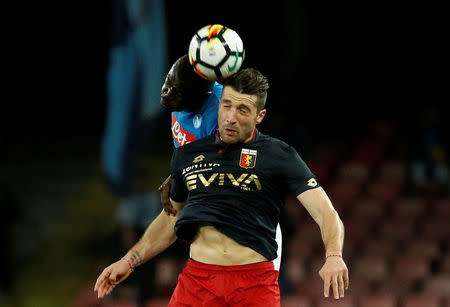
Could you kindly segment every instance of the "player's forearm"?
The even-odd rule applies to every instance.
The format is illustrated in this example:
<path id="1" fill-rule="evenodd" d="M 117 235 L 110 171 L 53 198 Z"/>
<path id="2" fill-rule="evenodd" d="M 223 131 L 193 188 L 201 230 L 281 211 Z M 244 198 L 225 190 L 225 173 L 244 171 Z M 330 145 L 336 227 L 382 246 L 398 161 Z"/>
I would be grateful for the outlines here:
<path id="1" fill-rule="evenodd" d="M 326 255 L 335 254 L 342 255 L 342 251 L 344 242 L 344 226 L 338 214 L 335 210 L 331 210 L 323 216 L 320 227 L 323 241 L 325 247 Z"/>
<path id="2" fill-rule="evenodd" d="M 177 220 L 177 217 L 169 216 L 163 212 L 161 212 L 148 227 L 141 238 L 128 252 L 125 256 L 132 264 L 135 267 L 145 262 L 154 257 L 163 251 L 173 243 L 175 242 L 176 238 L 174 231 L 174 226 Z"/>

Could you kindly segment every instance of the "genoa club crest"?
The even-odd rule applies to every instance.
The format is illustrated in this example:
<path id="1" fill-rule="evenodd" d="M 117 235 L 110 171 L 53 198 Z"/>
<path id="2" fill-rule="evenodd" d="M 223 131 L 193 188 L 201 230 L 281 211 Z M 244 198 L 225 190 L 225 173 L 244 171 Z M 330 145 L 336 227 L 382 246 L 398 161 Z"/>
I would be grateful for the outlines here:
<path id="1" fill-rule="evenodd" d="M 240 167 L 245 168 L 254 168 L 256 163 L 257 151 L 258 150 L 245 149 L 244 147 L 241 151 L 240 162 Z"/>

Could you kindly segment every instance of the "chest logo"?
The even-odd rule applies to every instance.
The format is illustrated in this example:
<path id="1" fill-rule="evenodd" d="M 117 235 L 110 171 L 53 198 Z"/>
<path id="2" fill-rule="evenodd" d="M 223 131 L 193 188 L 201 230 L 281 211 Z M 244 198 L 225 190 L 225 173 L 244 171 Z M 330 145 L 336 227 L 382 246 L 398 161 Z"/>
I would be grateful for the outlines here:
<path id="1" fill-rule="evenodd" d="M 256 164 L 257 150 L 245 149 L 244 147 L 241 151 L 240 161 L 239 165 L 240 167 L 248 169 L 249 168 L 254 168 Z"/>
<path id="2" fill-rule="evenodd" d="M 199 128 L 201 126 L 202 122 L 202 115 L 200 114 L 196 114 L 193 119 L 193 124 L 195 128 Z"/>
<path id="3" fill-rule="evenodd" d="M 205 157 L 204 155 L 200 155 L 196 157 L 195 157 L 193 161 L 193 163 L 197 163 L 203 161 L 203 160 Z"/>

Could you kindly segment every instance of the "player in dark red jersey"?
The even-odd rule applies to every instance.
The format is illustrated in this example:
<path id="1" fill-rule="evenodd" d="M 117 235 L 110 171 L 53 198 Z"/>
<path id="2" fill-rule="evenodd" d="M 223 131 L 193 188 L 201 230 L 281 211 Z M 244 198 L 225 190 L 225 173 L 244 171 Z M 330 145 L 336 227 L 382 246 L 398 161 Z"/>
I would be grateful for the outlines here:
<path id="1" fill-rule="evenodd" d="M 218 121 L 219 128 L 216 134 L 183 146 L 175 150 L 172 159 L 172 172 L 171 201 L 177 212 L 177 216 L 169 216 L 163 212 L 152 222 L 139 242 L 120 260 L 106 268 L 98 278 L 95 287 L 99 297 L 103 297 L 111 292 L 115 286 L 129 276 L 133 268 L 152 258 L 167 248 L 178 238 L 190 243 L 191 257 L 181 275 L 168 306 L 280 306 L 280 296 L 277 278 L 278 274 L 271 260 L 276 257 L 275 228 L 278 222 L 280 209 L 287 193 L 294 193 L 320 227 L 325 249 L 325 262 L 319 273 L 324 281 L 324 295 L 328 297 L 330 286 L 335 298 L 343 297 L 349 281 L 347 268 L 342 256 L 344 229 L 342 222 L 327 195 L 296 151 L 290 146 L 279 140 L 259 133 L 256 128 L 266 115 L 265 104 L 268 87 L 267 79 L 258 71 L 251 69 L 243 69 L 223 82 L 223 93 L 220 101 Z"/>
<path id="2" fill-rule="evenodd" d="M 179 147 L 215 133 L 218 127 L 218 116 L 219 100 L 222 95 L 222 85 L 199 77 L 194 71 L 186 54 L 176 60 L 169 72 L 162 88 L 161 101 L 161 105 L 167 110 L 172 111 L 172 134 L 175 147 Z M 170 177 L 162 185 L 159 189 L 163 206 L 166 213 L 175 215 L 176 213 L 170 203 L 169 199 Z M 276 239 L 278 247 L 277 252 L 277 258 L 273 259 L 276 270 L 280 270 L 282 251 L 282 235 L 280 225 L 277 225 Z"/>

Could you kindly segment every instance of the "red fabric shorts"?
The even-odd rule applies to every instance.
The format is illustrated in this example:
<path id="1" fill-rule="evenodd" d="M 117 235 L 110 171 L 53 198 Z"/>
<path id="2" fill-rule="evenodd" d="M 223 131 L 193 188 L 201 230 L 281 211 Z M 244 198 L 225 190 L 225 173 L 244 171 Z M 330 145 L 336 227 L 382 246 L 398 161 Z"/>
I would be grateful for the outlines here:
<path id="1" fill-rule="evenodd" d="M 224 266 L 220 265 L 214 265 L 202 263 L 189 259 L 185 268 L 179 276 L 177 285 L 169 303 L 170 307 L 177 306 L 192 306 L 196 307 L 203 306 L 214 307 L 218 306 L 222 307 L 241 306 L 251 307 L 252 306 L 259 307 L 263 306 L 268 307 L 280 307 L 280 292 L 278 282 L 278 277 L 279 271 L 275 270 L 273 262 L 271 261 L 245 265 Z"/>

